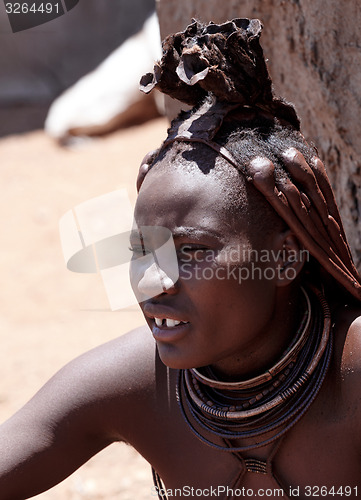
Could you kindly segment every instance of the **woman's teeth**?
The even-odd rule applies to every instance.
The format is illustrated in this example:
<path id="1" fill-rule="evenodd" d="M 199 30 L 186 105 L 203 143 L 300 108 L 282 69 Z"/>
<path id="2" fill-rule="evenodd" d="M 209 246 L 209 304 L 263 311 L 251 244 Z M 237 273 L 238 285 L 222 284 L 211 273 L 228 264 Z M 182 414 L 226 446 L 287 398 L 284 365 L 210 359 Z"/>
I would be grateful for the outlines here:
<path id="1" fill-rule="evenodd" d="M 168 327 L 174 327 L 182 323 L 183 324 L 187 323 L 185 322 L 176 320 L 165 318 L 154 318 L 156 325 L 159 327 L 165 324 Z"/>

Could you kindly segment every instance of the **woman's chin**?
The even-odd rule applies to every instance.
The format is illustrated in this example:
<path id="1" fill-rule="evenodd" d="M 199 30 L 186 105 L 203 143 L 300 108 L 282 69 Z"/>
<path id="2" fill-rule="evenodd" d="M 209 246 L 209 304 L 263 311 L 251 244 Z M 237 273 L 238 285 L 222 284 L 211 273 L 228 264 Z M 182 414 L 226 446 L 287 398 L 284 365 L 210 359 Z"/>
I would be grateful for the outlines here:
<path id="1" fill-rule="evenodd" d="M 159 356 L 164 365 L 172 369 L 188 369 L 196 367 L 195 360 L 191 358 L 181 354 L 178 349 L 174 346 L 157 343 L 157 347 Z"/>

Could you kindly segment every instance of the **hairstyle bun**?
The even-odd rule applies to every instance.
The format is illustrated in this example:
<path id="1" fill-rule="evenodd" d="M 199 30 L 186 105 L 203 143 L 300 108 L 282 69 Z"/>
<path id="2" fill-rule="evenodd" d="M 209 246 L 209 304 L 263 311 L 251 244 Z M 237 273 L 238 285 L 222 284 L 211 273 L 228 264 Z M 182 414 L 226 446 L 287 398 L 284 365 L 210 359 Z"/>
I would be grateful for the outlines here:
<path id="1" fill-rule="evenodd" d="M 206 26 L 194 20 L 184 31 L 167 37 L 163 43 L 163 56 L 160 62 L 156 63 L 153 73 L 142 76 L 140 87 L 143 92 L 147 93 L 156 88 L 173 98 L 194 106 L 199 104 L 207 94 L 211 94 L 221 101 L 243 105 L 253 105 L 260 101 L 264 103 L 272 101 L 272 86 L 259 41 L 262 29 L 262 23 L 257 19 L 236 19 L 222 24 L 211 23 Z"/>

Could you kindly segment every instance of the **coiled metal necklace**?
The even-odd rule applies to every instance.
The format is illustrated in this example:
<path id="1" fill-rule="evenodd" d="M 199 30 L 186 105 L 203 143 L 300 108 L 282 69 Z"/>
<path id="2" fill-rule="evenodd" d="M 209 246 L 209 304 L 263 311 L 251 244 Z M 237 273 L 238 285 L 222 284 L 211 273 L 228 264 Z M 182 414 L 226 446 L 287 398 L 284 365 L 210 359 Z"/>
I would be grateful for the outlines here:
<path id="1" fill-rule="evenodd" d="M 329 366 L 332 350 L 331 319 L 329 307 L 323 293 L 314 287 L 308 287 L 312 298 L 302 287 L 306 305 L 306 310 L 297 333 L 292 343 L 276 364 L 264 373 L 249 380 L 237 382 L 224 382 L 216 379 L 211 368 L 179 370 L 176 388 L 176 396 L 183 418 L 196 437 L 207 445 L 222 451 L 232 452 L 236 457 L 239 453 L 265 446 L 278 440 L 296 424 L 307 411 L 319 392 Z M 255 464 L 249 465 L 252 472 L 260 472 L 260 467 L 266 467 L 266 462 L 247 460 Z M 231 444 L 236 440 L 245 440 L 250 438 L 257 438 L 254 444 Z M 154 470 L 154 483 L 159 486 L 162 480 Z"/>
<path id="2" fill-rule="evenodd" d="M 232 383 L 211 379 L 211 372 L 208 368 L 205 373 L 192 369 L 179 371 L 177 386 L 177 398 L 183 417 L 195 435 L 203 442 L 217 449 L 225 451 L 245 451 L 267 445 L 285 434 L 305 413 L 318 393 L 327 371 L 331 354 L 331 320 L 329 308 L 324 296 L 319 290 L 313 288 L 312 293 L 315 304 L 313 308 L 307 292 L 303 290 L 307 305 L 306 317 L 302 321 L 303 327 L 296 340 L 280 361 L 264 374 L 248 381 Z M 278 432 L 271 437 L 264 439 L 258 439 L 256 444 L 238 446 L 220 445 L 201 434 L 202 429 L 216 437 L 229 440 L 259 437 L 279 428 Z M 200 430 L 195 427 L 194 422 L 198 425 Z M 319 307 L 315 307 L 318 301 Z"/>

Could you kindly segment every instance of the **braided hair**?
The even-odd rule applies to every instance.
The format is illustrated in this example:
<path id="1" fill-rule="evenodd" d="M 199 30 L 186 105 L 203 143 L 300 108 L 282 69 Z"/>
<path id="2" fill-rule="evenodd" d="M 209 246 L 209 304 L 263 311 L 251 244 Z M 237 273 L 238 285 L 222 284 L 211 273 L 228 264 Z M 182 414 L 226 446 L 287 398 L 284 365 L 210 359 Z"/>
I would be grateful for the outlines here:
<path id="1" fill-rule="evenodd" d="M 258 209 L 252 212 L 261 230 L 273 227 L 271 221 L 281 220 L 294 231 L 300 242 L 313 257 L 313 271 L 332 287 L 339 285 L 361 301 L 361 279 L 354 265 L 332 189 L 322 162 L 316 156 L 316 150 L 306 142 L 300 130 L 300 122 L 293 105 L 274 95 L 271 81 L 259 41 L 263 25 L 256 19 L 235 19 L 223 24 L 204 24 L 194 21 L 182 32 L 168 36 L 163 43 L 163 55 L 161 61 L 155 64 L 154 71 L 143 76 L 140 84 L 141 90 L 147 93 L 156 88 L 171 97 L 193 106 L 190 111 L 181 113 L 171 124 L 167 138 L 159 149 L 146 156 L 141 167 L 138 182 L 139 188 L 146 174 L 163 156 L 168 147 L 185 148 L 181 143 L 201 143 L 214 150 L 227 161 L 232 168 L 236 168 L 252 186 Z M 251 161 L 257 156 L 265 160 L 257 165 Z M 284 153 L 292 148 L 292 157 Z"/>

